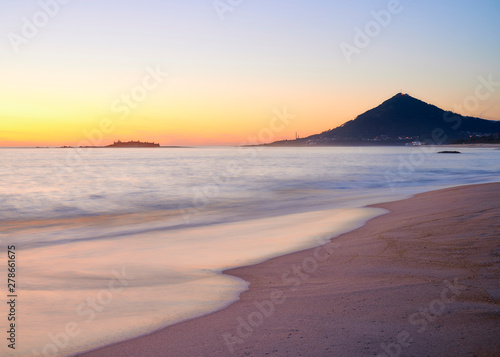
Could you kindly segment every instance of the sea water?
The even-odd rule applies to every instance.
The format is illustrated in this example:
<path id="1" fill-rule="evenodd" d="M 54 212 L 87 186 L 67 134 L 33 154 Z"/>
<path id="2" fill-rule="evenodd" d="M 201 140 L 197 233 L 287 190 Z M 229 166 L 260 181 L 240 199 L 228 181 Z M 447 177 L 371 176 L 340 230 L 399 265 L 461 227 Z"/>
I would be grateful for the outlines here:
<path id="1" fill-rule="evenodd" d="M 500 151 L 494 148 L 460 148 L 461 154 L 438 154 L 435 147 L 245 148 L 62 149 L 0 149 L 0 251 L 3 270 L 7 275 L 7 246 L 16 245 L 16 349 L 8 352 L 7 356 L 65 356 L 149 332 L 171 324 L 220 309 L 237 300 L 240 293 L 249 287 L 246 281 L 221 273 L 225 269 L 252 264 L 277 256 L 319 245 L 333 237 L 361 226 L 369 219 L 381 214 L 383 210 L 363 207 L 371 204 L 405 198 L 417 193 L 450 186 L 500 181 Z M 3 302 L 1 314 L 7 316 L 7 307 Z"/>

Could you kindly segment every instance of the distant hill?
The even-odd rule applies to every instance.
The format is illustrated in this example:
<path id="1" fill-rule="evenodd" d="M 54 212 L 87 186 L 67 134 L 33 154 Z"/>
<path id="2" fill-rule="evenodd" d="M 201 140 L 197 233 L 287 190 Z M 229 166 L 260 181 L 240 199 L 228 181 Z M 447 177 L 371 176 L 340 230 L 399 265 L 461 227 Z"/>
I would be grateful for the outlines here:
<path id="1" fill-rule="evenodd" d="M 299 139 L 279 141 L 267 145 L 275 146 L 330 145 L 402 145 L 416 141 L 439 144 L 448 143 L 459 140 L 465 140 L 476 137 L 489 136 L 500 133 L 500 122 L 472 117 L 467 117 L 444 110 L 405 94 L 399 93 L 381 104 L 336 128 L 322 133 Z"/>

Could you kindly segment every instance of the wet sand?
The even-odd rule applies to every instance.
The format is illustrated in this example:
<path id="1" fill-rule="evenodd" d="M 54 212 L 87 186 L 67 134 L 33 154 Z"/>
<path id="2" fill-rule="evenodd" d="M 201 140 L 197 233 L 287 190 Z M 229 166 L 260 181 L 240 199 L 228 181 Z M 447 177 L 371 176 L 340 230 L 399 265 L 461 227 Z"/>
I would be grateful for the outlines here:
<path id="1" fill-rule="evenodd" d="M 375 205 L 392 211 L 370 221 L 363 227 L 335 238 L 323 246 L 275 258 L 259 264 L 225 271 L 251 283 L 249 290 L 241 294 L 239 301 L 220 311 L 166 328 L 151 334 L 122 342 L 80 355 L 90 357 L 107 356 L 371 356 L 500 356 L 500 183 L 458 187 L 425 193 L 406 200 Z"/>

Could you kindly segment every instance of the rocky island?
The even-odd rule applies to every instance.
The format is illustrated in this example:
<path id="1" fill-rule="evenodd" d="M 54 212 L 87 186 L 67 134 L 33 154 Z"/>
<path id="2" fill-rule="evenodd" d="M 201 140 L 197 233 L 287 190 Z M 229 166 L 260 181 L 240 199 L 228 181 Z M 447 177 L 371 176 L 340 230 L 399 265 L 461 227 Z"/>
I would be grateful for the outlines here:
<path id="1" fill-rule="evenodd" d="M 153 143 L 147 142 L 135 141 L 123 142 L 119 140 L 110 145 L 106 146 L 107 147 L 126 148 L 147 147 L 160 147 L 160 145 L 161 144 L 152 142 Z"/>

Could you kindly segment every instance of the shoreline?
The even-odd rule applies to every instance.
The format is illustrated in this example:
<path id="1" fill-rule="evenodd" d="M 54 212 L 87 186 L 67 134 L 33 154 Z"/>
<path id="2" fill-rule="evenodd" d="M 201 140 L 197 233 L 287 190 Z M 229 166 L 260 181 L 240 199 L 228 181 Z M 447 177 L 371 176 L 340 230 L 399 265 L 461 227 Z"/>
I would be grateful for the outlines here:
<path id="1" fill-rule="evenodd" d="M 500 215 L 500 208 L 495 207 L 495 197 L 500 197 L 500 183 L 490 183 L 455 187 L 418 194 L 409 199 L 367 206 L 387 209 L 391 212 L 370 220 L 362 227 L 339 236 L 322 246 L 273 258 L 259 264 L 227 270 L 222 272 L 250 282 L 250 288 L 241 294 L 238 301 L 221 310 L 164 328 L 152 333 L 76 355 L 81 356 L 187 356 L 292 355 L 360 355 L 441 354 L 468 355 L 474 353 L 485 356 L 500 349 L 500 344 L 494 340 L 500 333 L 500 289 L 492 289 L 498 284 L 500 247 L 497 237 L 500 229 L 494 222 Z M 451 340 L 454 345 L 450 351 Z"/>
<path id="2" fill-rule="evenodd" d="M 209 145 L 194 146 L 172 145 L 159 146 L 159 148 L 228 148 L 235 147 L 233 148 L 244 147 L 292 147 L 348 147 L 348 148 L 357 146 L 362 147 L 408 147 L 413 148 L 421 146 L 428 146 L 445 147 L 449 146 L 454 147 L 487 148 L 500 148 L 500 143 L 470 143 L 454 144 L 450 143 L 435 145 L 414 145 L 407 146 L 404 144 L 368 144 L 360 143 L 349 145 L 318 145 L 312 146 L 304 144 L 288 145 L 272 145 L 272 143 L 267 144 L 245 145 L 217 145 L 213 146 Z M 74 149 L 85 148 L 108 148 L 112 146 L 0 146 L 0 149 L 59 149 L 64 148 L 68 149 L 70 148 Z M 145 148 L 143 147 L 124 147 L 127 148 Z"/>

